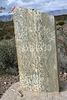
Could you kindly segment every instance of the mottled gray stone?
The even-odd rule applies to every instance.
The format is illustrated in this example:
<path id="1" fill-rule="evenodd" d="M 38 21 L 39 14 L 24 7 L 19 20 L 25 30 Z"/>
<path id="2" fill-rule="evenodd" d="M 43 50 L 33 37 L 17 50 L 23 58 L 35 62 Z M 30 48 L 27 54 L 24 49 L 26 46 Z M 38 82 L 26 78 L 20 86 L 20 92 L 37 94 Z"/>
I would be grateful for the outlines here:
<path id="1" fill-rule="evenodd" d="M 34 10 L 27 9 L 18 7 L 16 7 L 13 12 L 14 23 L 15 33 L 16 44 L 17 52 L 18 61 L 19 69 L 21 87 L 22 91 L 25 90 L 29 91 L 46 92 L 58 92 L 59 90 L 58 70 L 57 65 L 57 54 L 56 43 L 55 24 L 54 17 L 50 15 Z"/>
<path id="2" fill-rule="evenodd" d="M 14 84 L 7 90 L 6 91 L 3 95 L 0 100 L 67 100 L 67 82 L 60 82 L 62 83 L 61 87 L 62 85 L 63 91 L 59 93 L 55 92 L 56 93 L 52 92 L 50 93 L 40 92 L 42 93 L 28 91 L 23 91 L 21 94 L 20 90 L 19 86 L 20 88 L 20 82 L 18 82 Z M 22 95 L 23 95 L 23 96 L 22 97 Z"/>

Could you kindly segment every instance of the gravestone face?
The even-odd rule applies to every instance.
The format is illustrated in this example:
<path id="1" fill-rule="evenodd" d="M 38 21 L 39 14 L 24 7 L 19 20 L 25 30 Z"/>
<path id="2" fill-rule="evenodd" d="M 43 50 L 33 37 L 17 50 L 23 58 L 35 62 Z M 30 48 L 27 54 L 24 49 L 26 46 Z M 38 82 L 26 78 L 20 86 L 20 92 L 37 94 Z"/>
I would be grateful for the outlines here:
<path id="1" fill-rule="evenodd" d="M 59 90 L 58 72 L 57 63 L 57 56 L 56 43 L 55 28 L 55 24 L 54 17 L 50 15 L 34 10 L 27 9 L 18 7 L 16 7 L 13 12 L 14 24 L 15 32 L 15 36 L 17 52 L 18 62 L 20 78 L 20 84 L 22 91 L 25 90 L 29 91 L 46 92 L 58 92 Z"/>

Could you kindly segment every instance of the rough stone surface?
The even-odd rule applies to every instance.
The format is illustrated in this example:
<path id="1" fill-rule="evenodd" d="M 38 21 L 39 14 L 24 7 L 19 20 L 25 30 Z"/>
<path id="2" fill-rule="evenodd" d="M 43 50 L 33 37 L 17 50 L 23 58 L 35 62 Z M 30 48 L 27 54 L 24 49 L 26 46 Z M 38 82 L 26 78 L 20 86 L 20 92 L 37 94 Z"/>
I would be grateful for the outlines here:
<path id="1" fill-rule="evenodd" d="M 4 94 L 0 100 L 67 100 L 67 82 L 62 82 L 61 86 L 63 89 L 63 91 L 59 93 L 52 93 L 54 92 L 50 93 L 46 93 L 42 92 L 44 93 L 31 92 L 23 91 L 21 96 L 20 92 L 19 94 L 20 87 L 19 89 L 20 85 L 20 83 L 18 82 L 14 84 L 4 93 Z M 22 97 L 22 95 L 23 95 L 23 96 Z"/>
<path id="2" fill-rule="evenodd" d="M 58 92 L 59 90 L 58 72 L 57 63 L 57 55 L 56 42 L 55 25 L 54 17 L 50 15 L 34 10 L 27 9 L 18 7 L 16 7 L 13 12 L 14 24 L 15 31 L 15 35 L 17 51 L 18 61 L 19 69 L 21 89 L 22 90 L 42 92 Z"/>

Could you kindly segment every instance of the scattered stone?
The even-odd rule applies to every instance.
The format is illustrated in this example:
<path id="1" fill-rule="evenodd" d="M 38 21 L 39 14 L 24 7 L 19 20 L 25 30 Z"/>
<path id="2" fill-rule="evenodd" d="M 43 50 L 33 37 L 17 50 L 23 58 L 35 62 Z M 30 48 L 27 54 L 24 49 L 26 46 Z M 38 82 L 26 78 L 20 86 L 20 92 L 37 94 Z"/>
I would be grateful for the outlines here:
<path id="1" fill-rule="evenodd" d="M 8 82 L 4 82 L 5 86 L 7 83 Z"/>
<path id="2" fill-rule="evenodd" d="M 13 84 L 19 81 L 19 76 L 2 76 L 4 77 L 0 77 L 0 99 L 2 96 L 9 87 Z M 5 81 L 5 85 L 4 83 Z M 14 79 L 15 79 L 15 80 L 14 81 Z"/>

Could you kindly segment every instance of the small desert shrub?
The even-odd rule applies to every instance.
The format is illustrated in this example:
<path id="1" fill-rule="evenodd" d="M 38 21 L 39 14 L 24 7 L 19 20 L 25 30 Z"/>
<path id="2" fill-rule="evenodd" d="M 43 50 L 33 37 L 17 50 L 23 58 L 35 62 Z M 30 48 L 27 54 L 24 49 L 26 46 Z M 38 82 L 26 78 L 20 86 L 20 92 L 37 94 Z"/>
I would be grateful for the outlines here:
<path id="1" fill-rule="evenodd" d="M 6 73 L 11 74 L 17 74 L 18 72 L 17 60 L 16 51 L 15 43 L 15 39 L 14 38 L 8 41 L 4 40 L 1 41 L 0 48 L 0 61 L 1 65 L 0 65 L 2 70 Z"/>
<path id="2" fill-rule="evenodd" d="M 56 24 L 59 25 L 64 25 L 65 22 L 64 21 L 60 21 Z"/>
<path id="3" fill-rule="evenodd" d="M 14 35 L 14 26 L 13 21 L 8 21 L 10 22 L 0 22 L 0 40 L 4 39 L 3 38 L 7 39 L 11 39 Z"/>

